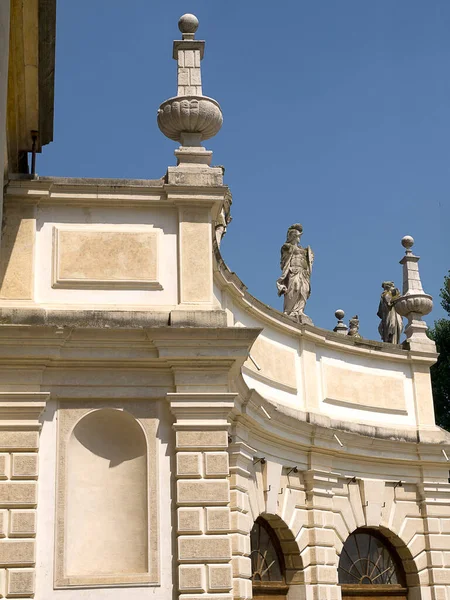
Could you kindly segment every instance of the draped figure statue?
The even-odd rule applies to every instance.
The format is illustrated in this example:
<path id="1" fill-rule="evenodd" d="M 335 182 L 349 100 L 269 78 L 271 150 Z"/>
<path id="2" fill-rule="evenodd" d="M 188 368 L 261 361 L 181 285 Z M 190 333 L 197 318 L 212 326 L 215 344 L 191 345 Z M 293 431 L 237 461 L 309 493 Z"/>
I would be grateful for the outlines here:
<path id="1" fill-rule="evenodd" d="M 286 241 L 281 248 L 281 265 L 282 275 L 277 281 L 278 296 L 284 295 L 284 304 L 283 311 L 285 314 L 299 322 L 306 322 L 311 323 L 311 319 L 304 314 L 305 306 L 311 292 L 310 280 L 314 256 L 310 247 L 304 248 L 300 244 L 300 239 L 303 231 L 302 225 L 295 224 L 288 228 Z"/>
<path id="2" fill-rule="evenodd" d="M 394 305 L 395 299 L 399 297 L 400 293 L 398 289 L 392 281 L 386 281 L 382 283 L 383 291 L 381 295 L 377 315 L 381 320 L 378 328 L 382 341 L 395 344 L 400 344 L 400 338 L 403 328 L 403 323 L 402 318 L 396 311 Z"/>

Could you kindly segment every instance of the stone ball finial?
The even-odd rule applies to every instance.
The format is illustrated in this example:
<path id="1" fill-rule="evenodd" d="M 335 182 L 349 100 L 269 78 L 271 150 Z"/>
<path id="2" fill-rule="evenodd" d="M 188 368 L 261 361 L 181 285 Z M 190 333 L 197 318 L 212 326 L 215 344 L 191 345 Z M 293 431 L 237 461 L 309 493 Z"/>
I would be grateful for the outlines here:
<path id="1" fill-rule="evenodd" d="M 190 13 L 186 13 L 179 18 L 178 25 L 179 29 L 182 34 L 195 34 L 199 26 L 199 22 L 196 16 Z"/>
<path id="2" fill-rule="evenodd" d="M 414 238 L 411 236 L 407 235 L 403 237 L 401 241 L 402 245 L 407 251 L 411 249 L 414 244 Z"/>
<path id="3" fill-rule="evenodd" d="M 335 311 L 335 317 L 340 321 L 344 318 L 345 314 L 344 310 L 340 309 L 339 309 Z"/>

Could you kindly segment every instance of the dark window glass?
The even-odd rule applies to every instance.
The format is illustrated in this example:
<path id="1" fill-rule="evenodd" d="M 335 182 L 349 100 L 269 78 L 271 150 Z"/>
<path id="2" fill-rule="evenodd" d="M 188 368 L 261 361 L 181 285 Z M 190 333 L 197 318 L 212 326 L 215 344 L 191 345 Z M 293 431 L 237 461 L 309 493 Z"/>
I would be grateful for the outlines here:
<path id="1" fill-rule="evenodd" d="M 349 536 L 344 545 L 340 558 L 338 571 L 340 584 L 363 585 L 404 585 L 404 580 L 393 550 L 380 536 L 371 532 L 360 530 Z"/>
<path id="2" fill-rule="evenodd" d="M 269 525 L 265 523 L 263 519 L 258 519 L 255 523 L 251 531 L 251 550 L 252 572 L 252 580 L 254 584 L 260 584 L 270 582 L 284 583 L 283 567 L 279 543 Z"/>

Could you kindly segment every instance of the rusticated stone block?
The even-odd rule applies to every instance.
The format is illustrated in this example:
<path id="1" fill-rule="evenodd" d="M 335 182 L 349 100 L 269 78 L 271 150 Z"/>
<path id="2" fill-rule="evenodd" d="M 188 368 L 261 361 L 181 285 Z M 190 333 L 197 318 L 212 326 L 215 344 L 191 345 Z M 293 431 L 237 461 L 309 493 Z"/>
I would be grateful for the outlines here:
<path id="1" fill-rule="evenodd" d="M 208 587 L 209 591 L 227 591 L 231 589 L 233 584 L 232 581 L 232 576 L 231 565 L 207 565 L 208 573 Z"/>
<path id="2" fill-rule="evenodd" d="M 233 600 L 232 596 L 228 594 L 215 595 L 201 594 L 202 595 L 194 594 L 182 594 L 179 596 L 179 600 Z"/>
<path id="3" fill-rule="evenodd" d="M 233 600 L 245 600 L 252 597 L 252 583 L 250 579 L 235 578 L 233 582 Z"/>
<path id="4" fill-rule="evenodd" d="M 15 565 L 20 565 L 29 566 L 34 565 L 35 559 L 35 541 L 9 540 L 2 540 L 0 544 L 0 565 L 4 566 Z"/>
<path id="5" fill-rule="evenodd" d="M 177 475 L 185 477 L 201 477 L 202 472 L 201 463 L 201 453 L 191 452 L 179 452 L 176 457 L 177 465 Z"/>
<path id="6" fill-rule="evenodd" d="M 37 479 L 38 475 L 38 455 L 35 453 L 20 453 L 12 455 L 12 470 L 11 479 Z"/>
<path id="7" fill-rule="evenodd" d="M 237 556 L 232 558 L 233 577 L 239 577 L 250 578 L 252 574 L 252 568 L 251 561 L 250 557 Z"/>
<path id="8" fill-rule="evenodd" d="M 176 431 L 176 439 L 177 449 L 223 449 L 228 447 L 228 435 L 226 431 Z"/>
<path id="9" fill-rule="evenodd" d="M 237 490 L 230 490 L 230 504 L 233 510 L 238 510 L 242 512 L 247 513 L 249 509 L 248 498 L 247 494 Z"/>
<path id="10" fill-rule="evenodd" d="M 9 533 L 10 537 L 34 537 L 36 534 L 36 512 L 33 510 L 10 510 L 10 528 Z"/>
<path id="11" fill-rule="evenodd" d="M 34 569 L 7 569 L 7 592 L 6 596 L 9 598 L 16 597 L 33 597 L 35 590 L 35 573 Z"/>
<path id="12" fill-rule="evenodd" d="M 231 547 L 229 538 L 224 536 L 190 537 L 178 537 L 179 560 L 184 562 L 213 561 L 227 561 L 231 559 Z"/>
<path id="13" fill-rule="evenodd" d="M 8 525 L 8 511 L 6 510 L 0 510 L 0 537 L 6 537 L 7 533 Z"/>
<path id="14" fill-rule="evenodd" d="M 205 477 L 211 477 L 223 475 L 224 476 L 228 476 L 229 472 L 228 455 L 226 452 L 206 452 L 205 455 Z"/>
<path id="15" fill-rule="evenodd" d="M 202 533 L 203 529 L 203 509 L 197 508 L 178 508 L 177 512 L 178 522 L 178 532 L 197 533 Z"/>
<path id="16" fill-rule="evenodd" d="M 206 531 L 209 533 L 219 533 L 228 532 L 230 528 L 230 512 L 229 508 L 225 507 L 214 507 L 210 508 L 206 508 Z"/>
<path id="17" fill-rule="evenodd" d="M 37 450 L 39 441 L 38 432 L 32 431 L 0 431 L 0 450 Z"/>
<path id="18" fill-rule="evenodd" d="M 10 470 L 10 455 L 6 453 L 1 453 L 0 456 L 0 478 L 1 480 L 8 479 Z"/>
<path id="19" fill-rule="evenodd" d="M 180 504 L 200 504 L 204 505 L 213 504 L 223 504 L 229 502 L 229 485 L 227 480 L 203 480 L 199 481 L 185 480 L 179 480 L 177 483 L 177 502 Z"/>
<path id="20" fill-rule="evenodd" d="M 16 482 L 12 483 L 8 482 L 0 482 L 0 505 L 7 506 L 35 506 L 37 502 L 37 490 L 35 482 L 26 483 Z"/>
<path id="21" fill-rule="evenodd" d="M 249 516 L 243 513 L 238 512 L 234 510 L 231 515 L 231 529 L 233 532 L 240 533 L 248 534 L 250 529 L 249 524 Z"/>
<path id="22" fill-rule="evenodd" d="M 206 568 L 202 565 L 181 565 L 179 568 L 179 587 L 180 591 L 205 591 L 205 577 L 204 572 Z"/>
<path id="23" fill-rule="evenodd" d="M 231 534 L 231 538 L 233 555 L 250 555 L 250 535 L 237 534 Z"/>

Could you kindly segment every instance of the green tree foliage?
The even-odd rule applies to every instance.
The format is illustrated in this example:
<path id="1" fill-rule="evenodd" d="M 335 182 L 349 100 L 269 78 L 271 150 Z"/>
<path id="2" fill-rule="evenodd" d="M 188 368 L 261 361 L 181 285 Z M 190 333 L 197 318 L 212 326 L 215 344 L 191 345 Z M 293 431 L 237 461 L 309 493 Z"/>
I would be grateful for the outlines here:
<path id="1" fill-rule="evenodd" d="M 437 363 L 431 367 L 431 376 L 436 419 L 436 423 L 450 432 L 450 271 L 444 280 L 444 286 L 441 290 L 440 294 L 442 306 L 449 316 L 449 319 L 441 319 L 435 321 L 434 328 L 429 331 L 429 335 L 436 343 L 437 350 L 440 354 Z"/>

